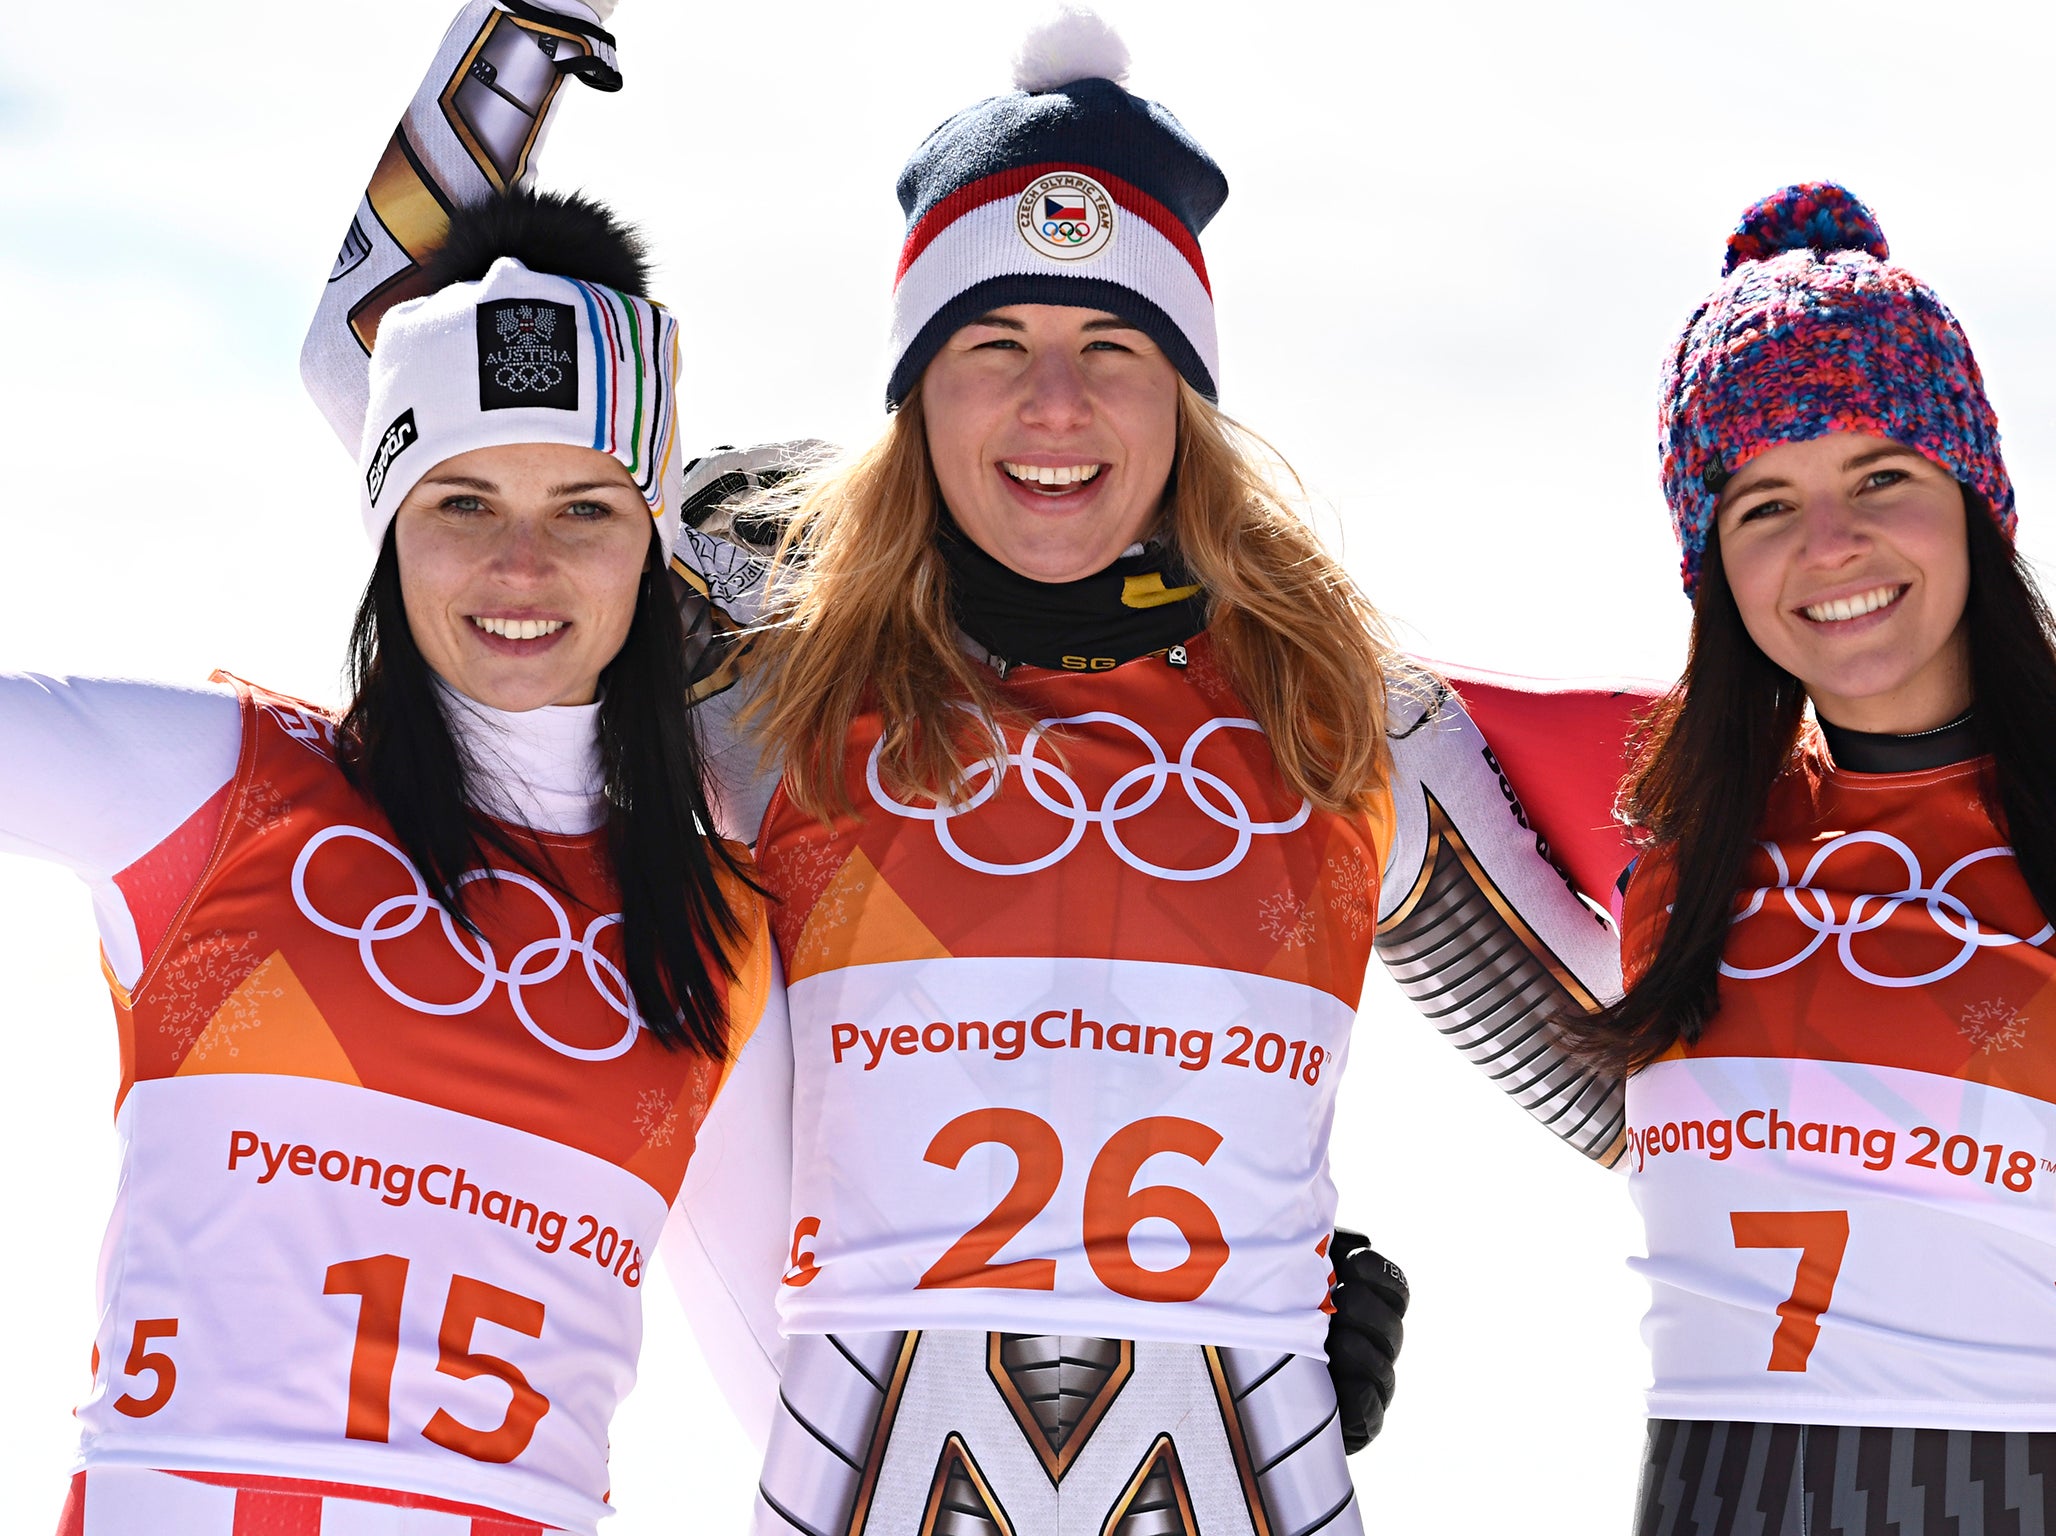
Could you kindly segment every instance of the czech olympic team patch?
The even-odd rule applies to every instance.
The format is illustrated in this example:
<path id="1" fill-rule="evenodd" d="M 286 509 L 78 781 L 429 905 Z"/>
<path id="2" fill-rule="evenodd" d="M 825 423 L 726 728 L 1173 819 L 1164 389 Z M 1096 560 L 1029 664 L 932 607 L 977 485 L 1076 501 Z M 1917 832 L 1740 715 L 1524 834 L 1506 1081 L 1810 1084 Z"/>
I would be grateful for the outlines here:
<path id="1" fill-rule="evenodd" d="M 1040 254 L 1058 260 L 1078 260 L 1096 255 L 1113 241 L 1115 226 L 1115 207 L 1108 193 L 1096 180 L 1079 172 L 1056 172 L 1032 182 L 1023 194 L 1018 206 L 1017 225 L 1025 241 Z"/>

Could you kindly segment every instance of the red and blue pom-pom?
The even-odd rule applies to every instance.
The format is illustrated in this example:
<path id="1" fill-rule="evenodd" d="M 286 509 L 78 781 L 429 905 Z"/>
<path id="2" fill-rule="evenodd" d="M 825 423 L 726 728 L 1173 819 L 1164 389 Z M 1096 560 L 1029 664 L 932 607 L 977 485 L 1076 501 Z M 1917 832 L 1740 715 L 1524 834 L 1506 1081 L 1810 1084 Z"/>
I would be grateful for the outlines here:
<path id="1" fill-rule="evenodd" d="M 1834 182 L 1807 182 L 1784 187 L 1748 208 L 1728 242 L 1723 277 L 1747 262 L 1764 260 L 1790 250 L 1809 249 L 1821 253 L 1843 250 L 1864 250 L 1880 261 L 1889 260 L 1889 244 L 1875 216 L 1865 204 L 1846 188 Z"/>

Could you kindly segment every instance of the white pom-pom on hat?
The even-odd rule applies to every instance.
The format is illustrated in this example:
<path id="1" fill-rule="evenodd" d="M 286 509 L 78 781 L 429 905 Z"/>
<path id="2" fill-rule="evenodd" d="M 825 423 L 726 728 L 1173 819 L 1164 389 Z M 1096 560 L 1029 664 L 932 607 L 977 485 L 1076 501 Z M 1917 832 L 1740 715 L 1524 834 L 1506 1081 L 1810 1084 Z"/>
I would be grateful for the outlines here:
<path id="1" fill-rule="evenodd" d="M 1127 47 L 1113 27 L 1088 7 L 1065 3 L 1048 19 L 1031 28 L 1016 47 L 1011 76 L 1016 89 L 1032 93 L 1048 92 L 1082 79 L 1106 79 L 1117 84 L 1126 81 L 1131 61 Z"/>

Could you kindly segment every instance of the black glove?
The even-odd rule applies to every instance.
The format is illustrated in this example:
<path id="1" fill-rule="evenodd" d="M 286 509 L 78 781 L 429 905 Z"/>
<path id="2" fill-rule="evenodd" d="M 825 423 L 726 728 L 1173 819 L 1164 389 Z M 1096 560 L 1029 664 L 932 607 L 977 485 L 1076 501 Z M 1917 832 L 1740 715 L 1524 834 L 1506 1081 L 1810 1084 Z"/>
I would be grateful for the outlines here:
<path id="1" fill-rule="evenodd" d="M 1400 1268 L 1373 1250 L 1364 1234 L 1337 1228 L 1328 1252 L 1336 1279 L 1329 1295 L 1334 1308 L 1326 1340 L 1330 1375 L 1336 1394 L 1345 1452 L 1351 1455 L 1365 1447 L 1379 1432 L 1396 1386 L 1395 1362 L 1403 1342 L 1403 1318 L 1409 1302 L 1409 1284 Z"/>
<path id="2" fill-rule="evenodd" d="M 616 54 L 617 43 L 613 34 L 583 16 L 566 15 L 527 0 L 495 0 L 500 7 L 518 18 L 536 24 L 529 34 L 552 60 L 560 73 L 574 76 L 601 92 L 619 92 L 623 83 Z M 603 22 L 614 8 L 615 0 L 586 0 Z M 585 40 L 582 51 L 575 42 L 567 47 L 555 33 L 574 32 Z"/>

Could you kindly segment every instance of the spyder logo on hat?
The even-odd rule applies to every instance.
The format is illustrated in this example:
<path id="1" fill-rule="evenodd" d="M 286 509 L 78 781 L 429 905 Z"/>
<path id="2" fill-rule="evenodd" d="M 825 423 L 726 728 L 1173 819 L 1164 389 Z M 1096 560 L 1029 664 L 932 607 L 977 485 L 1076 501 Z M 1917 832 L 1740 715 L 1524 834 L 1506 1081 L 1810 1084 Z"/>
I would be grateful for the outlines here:
<path id="1" fill-rule="evenodd" d="M 370 501 L 376 506 L 393 461 L 418 440 L 419 435 L 412 407 L 402 411 L 383 434 L 374 461 L 366 472 L 366 483 Z"/>
<path id="2" fill-rule="evenodd" d="M 477 305 L 476 318 L 479 365 L 479 402 L 481 411 L 511 408 L 578 409 L 577 334 L 575 313 L 571 305 L 544 300 L 496 300 Z"/>

